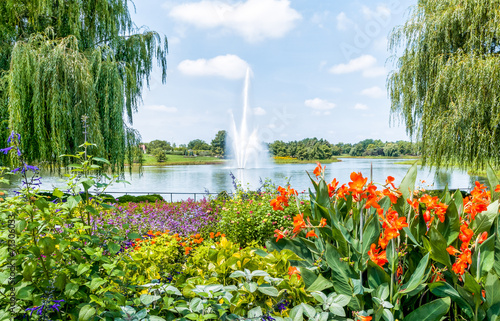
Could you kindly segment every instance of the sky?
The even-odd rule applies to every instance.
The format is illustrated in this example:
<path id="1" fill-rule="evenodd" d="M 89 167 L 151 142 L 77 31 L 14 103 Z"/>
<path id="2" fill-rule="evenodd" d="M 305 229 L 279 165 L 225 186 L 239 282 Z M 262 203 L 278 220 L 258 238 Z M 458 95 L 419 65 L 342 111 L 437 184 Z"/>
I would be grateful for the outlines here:
<path id="1" fill-rule="evenodd" d="M 139 0 L 131 8 L 133 21 L 139 27 L 154 30 L 168 38 L 169 47 L 167 81 L 162 85 L 159 69 L 155 70 L 149 88 L 143 91 L 143 103 L 134 117 L 133 127 L 141 133 L 144 143 L 157 139 L 183 144 L 198 138 L 210 143 L 219 130 L 226 130 L 231 134 L 232 118 L 239 127 L 244 103 L 243 95 L 246 71 L 250 71 L 248 106 L 251 112 L 249 127 L 256 130 L 261 141 L 272 142 L 276 140 L 291 141 L 314 137 L 326 139 L 331 143 L 354 143 L 368 138 L 386 141 L 409 140 L 404 125 L 395 117 L 391 116 L 386 84 L 388 74 L 395 69 L 394 56 L 388 49 L 388 39 L 392 30 L 404 23 L 415 0 L 367 1 L 297 0 Z"/>

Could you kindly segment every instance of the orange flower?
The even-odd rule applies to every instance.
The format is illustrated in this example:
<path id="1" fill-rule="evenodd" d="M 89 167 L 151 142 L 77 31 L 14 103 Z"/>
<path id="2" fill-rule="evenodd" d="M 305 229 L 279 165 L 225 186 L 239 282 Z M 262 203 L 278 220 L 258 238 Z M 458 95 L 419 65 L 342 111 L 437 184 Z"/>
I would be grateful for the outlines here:
<path id="1" fill-rule="evenodd" d="M 335 191 L 336 190 L 339 183 L 339 182 L 334 178 L 332 182 L 326 186 L 328 186 L 328 188 L 329 196 L 332 197 L 334 195 Z"/>
<path id="2" fill-rule="evenodd" d="M 401 195 L 401 192 L 397 191 L 398 190 L 392 191 L 388 189 L 385 189 L 381 192 L 383 192 L 383 195 L 388 196 L 390 199 L 392 204 L 396 204 L 398 199 Z"/>
<path id="3" fill-rule="evenodd" d="M 303 213 L 299 214 L 297 214 L 293 219 L 293 224 L 294 226 L 293 233 L 297 233 L 301 231 L 302 229 L 306 228 L 306 224 L 303 217 Z"/>
<path id="4" fill-rule="evenodd" d="M 288 274 L 291 276 L 293 275 L 297 275 L 297 279 L 299 279 L 299 281 L 301 277 L 300 274 L 300 269 L 299 271 L 296 267 L 290 266 L 288 270 Z"/>
<path id="5" fill-rule="evenodd" d="M 217 232 L 215 236 L 216 237 L 220 236 L 222 234 L 219 232 Z"/>
<path id="6" fill-rule="evenodd" d="M 393 183 L 395 179 L 394 177 L 390 176 L 388 176 L 386 180 L 386 184 L 384 185 L 391 185 L 392 187 L 392 188 L 396 189 L 396 188 Z"/>
<path id="7" fill-rule="evenodd" d="M 450 245 L 451 246 L 447 247 L 446 251 L 447 249 L 447 252 L 451 255 L 455 255 L 455 254 L 460 252 L 452 246 Z"/>
<path id="8" fill-rule="evenodd" d="M 494 191 L 496 192 L 500 192 L 500 185 L 497 185 Z"/>
<path id="9" fill-rule="evenodd" d="M 277 237 L 276 242 L 277 242 L 281 239 L 285 237 L 285 235 L 281 230 L 277 229 L 275 231 L 275 236 Z"/>
<path id="10" fill-rule="evenodd" d="M 210 232 L 210 238 L 213 239 L 214 237 L 214 233 L 212 232 Z"/>
<path id="11" fill-rule="evenodd" d="M 460 254 L 458 258 L 454 264 L 453 263 L 452 269 L 456 274 L 463 275 L 465 271 L 469 264 L 472 264 L 471 256 L 471 252 L 468 248 L 463 250 L 462 254 Z"/>
<path id="12" fill-rule="evenodd" d="M 314 230 L 312 230 L 310 231 L 306 234 L 306 238 L 313 237 L 314 237 L 318 238 L 318 234 L 317 236 Z"/>
<path id="13" fill-rule="evenodd" d="M 323 227 L 326 226 L 327 222 L 325 218 L 322 218 L 320 221 L 319 227 Z"/>
<path id="14" fill-rule="evenodd" d="M 488 238 L 488 232 L 484 231 L 486 232 L 484 232 L 480 235 L 478 239 L 478 243 L 481 244 Z"/>
<path id="15" fill-rule="evenodd" d="M 221 234 L 221 237 L 225 237 L 226 235 L 225 234 Z"/>
<path id="16" fill-rule="evenodd" d="M 461 234 L 460 232 L 459 239 L 464 243 L 469 243 L 474 234 L 473 230 L 469 229 L 467 224 L 463 224 L 460 228 Z"/>
<path id="17" fill-rule="evenodd" d="M 313 172 L 316 177 L 320 176 L 322 172 L 323 172 L 326 167 L 325 165 L 324 169 L 319 162 L 317 162 L 317 166 L 314 170 Z"/>
<path id="18" fill-rule="evenodd" d="M 372 317 L 370 316 L 362 316 L 358 315 L 357 317 L 358 317 L 360 321 L 371 321 L 372 319 Z"/>
<path id="19" fill-rule="evenodd" d="M 368 254 L 371 260 L 381 267 L 383 267 L 384 264 L 388 262 L 387 258 L 386 257 L 386 251 L 378 252 L 382 249 L 377 249 L 377 248 L 376 244 L 372 244 L 370 247 L 370 251 L 369 249 Z"/>
<path id="20" fill-rule="evenodd" d="M 359 194 L 363 192 L 363 189 L 368 179 L 369 178 L 365 178 L 360 174 L 362 173 L 357 173 L 353 172 L 350 176 L 351 182 L 348 183 L 349 187 L 349 191 L 353 192 L 355 194 Z"/>

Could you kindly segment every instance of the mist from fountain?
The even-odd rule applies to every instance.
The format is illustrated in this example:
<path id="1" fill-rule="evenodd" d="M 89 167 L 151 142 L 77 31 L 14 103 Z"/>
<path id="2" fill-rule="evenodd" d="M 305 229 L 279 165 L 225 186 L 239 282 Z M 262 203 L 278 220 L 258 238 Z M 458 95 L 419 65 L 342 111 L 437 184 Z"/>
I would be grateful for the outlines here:
<path id="1" fill-rule="evenodd" d="M 238 130 L 233 114 L 231 113 L 232 124 L 231 131 L 232 144 L 231 148 L 233 161 L 233 166 L 239 169 L 260 168 L 269 166 L 269 156 L 267 151 L 264 147 L 259 138 L 257 129 L 253 129 L 250 133 L 248 126 L 248 123 L 250 114 L 249 101 L 250 73 L 250 69 L 248 68 L 246 73 L 243 94 L 243 111 L 240 128 Z"/>

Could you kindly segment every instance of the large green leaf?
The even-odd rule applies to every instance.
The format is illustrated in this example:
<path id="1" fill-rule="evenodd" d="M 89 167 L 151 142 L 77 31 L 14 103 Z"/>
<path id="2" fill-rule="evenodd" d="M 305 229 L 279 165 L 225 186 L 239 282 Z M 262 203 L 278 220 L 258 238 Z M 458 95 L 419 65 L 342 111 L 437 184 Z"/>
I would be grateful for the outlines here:
<path id="1" fill-rule="evenodd" d="M 310 285 L 307 289 L 308 292 L 321 291 L 322 291 L 333 286 L 333 285 L 330 281 L 326 279 L 321 275 L 319 275 L 316 279 L 313 284 Z"/>
<path id="2" fill-rule="evenodd" d="M 494 305 L 500 304 L 500 281 L 498 275 L 492 271 L 490 271 L 487 276 L 485 282 L 485 291 L 486 303 L 488 307 L 492 307 Z"/>
<path id="3" fill-rule="evenodd" d="M 367 262 L 369 259 L 368 252 L 370 249 L 371 244 L 375 243 L 376 244 L 380 235 L 380 224 L 378 219 L 378 215 L 371 215 L 364 227 L 363 235 L 362 252 L 362 262 Z"/>
<path id="4" fill-rule="evenodd" d="M 429 283 L 428 286 L 431 292 L 435 295 L 442 298 L 446 297 L 450 297 L 453 301 L 457 303 L 460 308 L 466 313 L 469 318 L 473 318 L 473 309 L 463 297 L 449 284 L 445 282 L 436 282 L 432 283 Z"/>
<path id="5" fill-rule="evenodd" d="M 337 250 L 328 243 L 326 246 L 326 251 L 325 255 L 327 264 L 331 269 L 332 277 L 335 291 L 341 294 L 352 295 L 353 289 L 349 282 L 350 278 L 355 277 L 349 266 L 347 262 L 343 261 Z"/>
<path id="6" fill-rule="evenodd" d="M 431 227 L 429 231 L 430 244 L 431 248 L 430 257 L 434 260 L 448 267 L 450 271 L 452 266 L 450 256 L 446 249 L 447 247 L 447 243 L 446 241 L 439 231 L 437 231 L 435 227 Z"/>
<path id="7" fill-rule="evenodd" d="M 79 317 L 78 320 L 81 321 L 87 321 L 92 319 L 96 312 L 95 308 L 87 304 L 88 305 L 83 306 L 79 313 Z"/>
<path id="8" fill-rule="evenodd" d="M 493 169 L 490 164 L 487 164 L 486 170 L 488 181 L 489 190 L 491 191 L 492 201 L 498 200 L 499 198 L 499 193 L 495 192 L 496 186 L 500 184 L 500 182 L 496 175 L 494 170 Z"/>
<path id="9" fill-rule="evenodd" d="M 457 208 L 454 202 L 450 202 L 447 209 L 445 217 L 445 221 L 443 223 L 439 221 L 437 229 L 445 239 L 447 245 L 451 245 L 455 240 L 458 236 L 460 232 L 460 219 Z"/>
<path id="10" fill-rule="evenodd" d="M 472 227 L 476 235 L 477 235 L 485 231 L 489 231 L 493 223 L 499 214 L 498 209 L 498 200 L 489 205 L 486 211 L 480 213 L 476 215 L 475 219 L 472 224 Z"/>
<path id="11" fill-rule="evenodd" d="M 368 283 L 371 289 L 376 289 L 383 284 L 389 284 L 390 282 L 390 275 L 385 272 L 384 269 L 379 266 L 372 261 L 370 260 L 368 263 L 368 267 L 367 271 L 368 275 Z"/>
<path id="12" fill-rule="evenodd" d="M 430 253 L 427 253 L 420 261 L 417 267 L 414 272 L 411 276 L 408 282 L 402 285 L 399 291 L 400 294 L 408 293 L 412 291 L 418 287 L 424 280 L 424 278 L 426 274 L 426 269 L 428 264 L 429 258 Z"/>
<path id="13" fill-rule="evenodd" d="M 423 305 L 418 308 L 405 317 L 402 321 L 440 321 L 443 316 L 448 312 L 452 300 L 448 297 L 444 298 L 438 299 Z"/>
<path id="14" fill-rule="evenodd" d="M 477 276 L 477 263 L 478 255 L 480 256 L 479 269 L 480 267 L 479 276 L 480 278 L 484 276 L 492 269 L 495 262 L 495 242 L 496 236 L 492 235 L 480 245 L 478 244 L 479 252 L 476 248 L 472 257 L 471 271 L 472 275 Z"/>
<path id="15" fill-rule="evenodd" d="M 415 188 L 415 186 L 417 175 L 417 161 L 415 161 L 415 162 L 410 168 L 405 176 L 402 181 L 399 188 L 405 201 L 409 199 Z"/>

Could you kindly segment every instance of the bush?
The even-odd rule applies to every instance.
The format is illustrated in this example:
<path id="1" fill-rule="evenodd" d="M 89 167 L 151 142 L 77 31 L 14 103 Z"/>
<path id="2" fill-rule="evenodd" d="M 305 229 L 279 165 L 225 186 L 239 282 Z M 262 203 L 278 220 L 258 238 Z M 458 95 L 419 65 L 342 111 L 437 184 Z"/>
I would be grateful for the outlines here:
<path id="1" fill-rule="evenodd" d="M 300 211 L 295 203 L 281 211 L 274 211 L 270 203 L 274 195 L 262 192 L 264 193 L 254 193 L 252 198 L 245 198 L 240 194 L 228 200 L 218 201 L 214 201 L 220 208 L 220 220 L 217 226 L 217 230 L 224 231 L 228 239 L 239 244 L 244 247 L 255 241 L 260 245 L 264 245 L 265 241 L 274 235 L 276 229 L 290 227 L 292 223 L 292 217 Z M 302 200 L 299 205 L 301 209 L 305 205 Z M 245 197 L 249 196 L 245 193 Z"/>
<path id="2" fill-rule="evenodd" d="M 124 195 L 117 198 L 116 199 L 119 203 L 123 203 L 134 202 L 132 203 L 148 202 L 153 203 L 157 201 L 164 201 L 164 198 L 160 195 L 156 194 L 153 194 L 149 195 L 143 195 L 139 196 L 129 195 Z"/>

